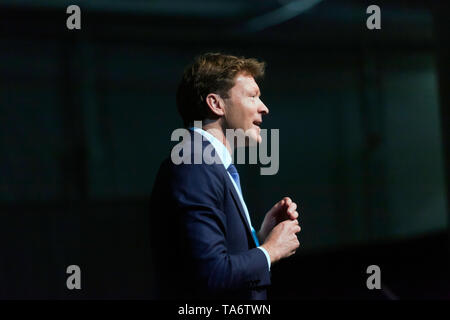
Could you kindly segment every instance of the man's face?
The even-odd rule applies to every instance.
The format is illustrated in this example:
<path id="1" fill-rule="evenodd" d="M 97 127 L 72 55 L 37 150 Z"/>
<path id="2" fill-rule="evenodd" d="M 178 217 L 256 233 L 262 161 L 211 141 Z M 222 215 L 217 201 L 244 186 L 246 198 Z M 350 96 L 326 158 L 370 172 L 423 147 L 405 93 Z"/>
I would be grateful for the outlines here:
<path id="1" fill-rule="evenodd" d="M 249 75 L 241 73 L 236 76 L 235 81 L 235 85 L 228 91 L 228 98 L 224 99 L 226 105 L 224 118 L 226 127 L 228 129 L 241 129 L 246 132 L 249 138 L 259 143 L 260 143 L 262 139 L 260 133 L 260 126 L 262 122 L 262 116 L 268 113 L 268 109 L 260 99 L 260 91 L 258 86 L 253 77 Z"/>

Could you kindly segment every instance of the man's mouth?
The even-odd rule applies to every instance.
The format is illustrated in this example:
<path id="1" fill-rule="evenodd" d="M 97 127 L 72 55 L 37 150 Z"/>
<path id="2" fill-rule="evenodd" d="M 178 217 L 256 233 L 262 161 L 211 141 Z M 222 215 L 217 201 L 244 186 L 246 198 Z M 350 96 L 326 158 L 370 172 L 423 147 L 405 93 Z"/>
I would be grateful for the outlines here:
<path id="1" fill-rule="evenodd" d="M 262 121 L 254 121 L 253 124 L 259 127 L 260 127 L 260 126 L 262 123 Z"/>

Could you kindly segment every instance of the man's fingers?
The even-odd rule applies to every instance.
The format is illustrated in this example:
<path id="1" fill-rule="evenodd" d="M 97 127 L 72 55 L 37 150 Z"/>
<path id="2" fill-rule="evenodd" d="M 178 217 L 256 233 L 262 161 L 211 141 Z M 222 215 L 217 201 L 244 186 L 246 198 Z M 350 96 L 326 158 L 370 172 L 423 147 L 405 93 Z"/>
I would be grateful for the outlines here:
<path id="1" fill-rule="evenodd" d="M 274 204 L 272 208 L 270 209 L 268 213 L 269 213 L 273 214 L 282 209 L 285 204 L 285 200 L 283 199 Z"/>
<path id="2" fill-rule="evenodd" d="M 292 219 L 296 219 L 298 216 L 298 212 L 296 212 L 297 206 L 297 204 L 293 202 L 292 202 L 290 206 L 288 208 L 287 212 L 290 218 Z"/>
<path id="3" fill-rule="evenodd" d="M 292 212 L 291 213 L 295 211 L 297 208 L 297 204 L 295 202 L 291 202 L 291 203 L 288 208 L 288 212 Z"/>
<path id="4" fill-rule="evenodd" d="M 285 204 L 288 208 L 290 206 L 292 202 L 291 198 L 287 197 L 284 197 L 283 199 L 285 203 Z"/>
<path id="5" fill-rule="evenodd" d="M 294 225 L 291 227 L 294 229 L 291 229 L 295 232 L 293 233 L 297 233 L 300 232 L 301 228 L 298 222 L 298 220 L 292 220 L 288 222 Z"/>
<path id="6" fill-rule="evenodd" d="M 287 210 L 291 208 L 292 204 L 294 204 L 294 203 L 290 197 L 284 197 L 283 199 L 278 202 L 273 206 L 274 208 L 279 207 L 285 207 Z M 297 208 L 296 203 L 295 206 L 294 211 Z"/>
<path id="7" fill-rule="evenodd" d="M 283 199 L 276 203 L 273 207 L 273 209 L 278 209 L 284 206 L 286 201 L 286 198 L 283 198 Z"/>

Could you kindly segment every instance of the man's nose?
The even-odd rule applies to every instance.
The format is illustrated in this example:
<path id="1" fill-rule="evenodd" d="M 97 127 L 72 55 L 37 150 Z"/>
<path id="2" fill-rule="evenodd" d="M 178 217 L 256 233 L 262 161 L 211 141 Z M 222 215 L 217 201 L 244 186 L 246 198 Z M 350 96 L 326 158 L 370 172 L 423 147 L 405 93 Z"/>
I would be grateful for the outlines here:
<path id="1" fill-rule="evenodd" d="M 269 110 L 265 104 L 261 101 L 261 106 L 260 104 L 259 112 L 265 115 L 269 113 Z"/>

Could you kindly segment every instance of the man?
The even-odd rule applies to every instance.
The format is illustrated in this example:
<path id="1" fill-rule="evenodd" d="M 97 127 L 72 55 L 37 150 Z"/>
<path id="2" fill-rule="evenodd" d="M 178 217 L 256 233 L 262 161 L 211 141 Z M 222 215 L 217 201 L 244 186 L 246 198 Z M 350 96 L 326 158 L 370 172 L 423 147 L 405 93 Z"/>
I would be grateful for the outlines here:
<path id="1" fill-rule="evenodd" d="M 177 107 L 185 125 L 190 131 L 187 147 L 187 161 L 176 165 L 172 159 L 166 159 L 161 166 L 156 179 L 151 199 L 150 224 L 155 263 L 155 277 L 159 298 L 246 299 L 267 299 L 266 289 L 270 284 L 270 269 L 272 264 L 295 253 L 299 243 L 296 235 L 299 231 L 297 205 L 288 197 L 283 198 L 268 211 L 258 232 L 253 228 L 248 210 L 244 200 L 237 171 L 232 162 L 232 147 L 235 141 L 227 141 L 226 129 L 241 129 L 246 133 L 247 141 L 261 142 L 260 129 L 263 115 L 268 114 L 268 109 L 260 99 L 260 90 L 255 80 L 264 74 L 264 64 L 256 60 L 215 53 L 208 53 L 198 57 L 185 71 L 177 91 Z M 204 158 L 200 164 L 193 161 L 199 155 Z M 194 122 L 201 120 L 202 127 L 193 127 Z M 214 152 L 204 152 L 207 147 Z M 201 146 L 195 145 L 200 140 Z"/>

